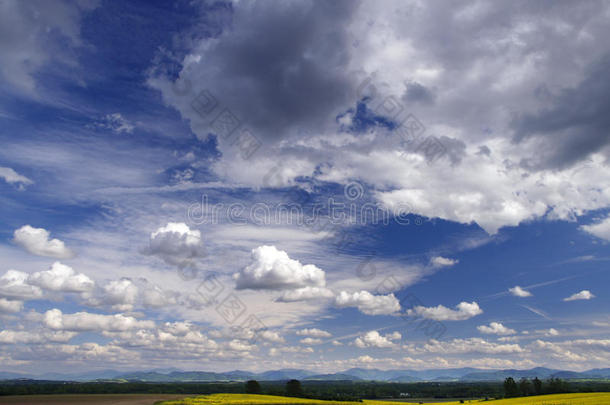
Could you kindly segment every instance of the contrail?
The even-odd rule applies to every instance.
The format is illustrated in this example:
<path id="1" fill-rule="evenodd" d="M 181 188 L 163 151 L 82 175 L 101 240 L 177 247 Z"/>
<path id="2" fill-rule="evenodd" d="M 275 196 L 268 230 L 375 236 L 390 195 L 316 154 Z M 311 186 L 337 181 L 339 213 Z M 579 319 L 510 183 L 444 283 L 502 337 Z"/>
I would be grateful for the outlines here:
<path id="1" fill-rule="evenodd" d="M 562 278 L 544 282 L 523 286 L 522 288 L 527 290 L 549 285 L 557 283 L 571 279 L 581 276 L 582 275 L 573 275 L 575 276 L 570 276 Z M 482 299 L 495 298 L 503 296 L 510 294 L 509 291 L 504 291 L 490 295 L 482 297 Z"/>
<path id="2" fill-rule="evenodd" d="M 527 305 L 521 305 L 521 306 L 538 315 L 548 320 L 552 320 L 551 319 L 546 313 L 541 310 L 531 307 Z"/>

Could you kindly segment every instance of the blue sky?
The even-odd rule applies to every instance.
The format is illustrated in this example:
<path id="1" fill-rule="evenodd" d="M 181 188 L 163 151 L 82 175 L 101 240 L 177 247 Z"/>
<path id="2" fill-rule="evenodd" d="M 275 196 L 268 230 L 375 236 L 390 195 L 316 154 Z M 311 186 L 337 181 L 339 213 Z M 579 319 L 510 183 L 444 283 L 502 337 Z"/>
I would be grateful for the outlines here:
<path id="1" fill-rule="evenodd" d="M 607 111 L 609 89 L 603 73 L 608 61 L 606 3 L 558 4 L 546 11 L 529 4 L 466 2 L 450 7 L 440 3 L 308 2 L 56 2 L 3 2 L 0 50 L 0 206 L 0 359 L 6 370 L 30 372 L 172 367 L 210 370 L 300 368 L 329 373 L 359 366 L 387 369 L 551 367 L 578 370 L 607 366 L 609 358 L 610 299 L 607 295 L 610 230 L 610 177 Z"/>

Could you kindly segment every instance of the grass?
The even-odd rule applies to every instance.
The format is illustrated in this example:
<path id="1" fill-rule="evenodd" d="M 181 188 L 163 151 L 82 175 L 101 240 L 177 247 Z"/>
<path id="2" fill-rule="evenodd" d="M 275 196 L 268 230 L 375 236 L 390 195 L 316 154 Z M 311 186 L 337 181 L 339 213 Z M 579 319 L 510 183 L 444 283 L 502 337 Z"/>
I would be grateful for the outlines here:
<path id="1" fill-rule="evenodd" d="M 327 401 L 311 399 L 276 396 L 244 394 L 214 394 L 209 395 L 187 398 L 181 400 L 160 402 L 164 405 L 388 405 L 389 401 L 369 400 L 363 400 L 363 402 L 333 401 Z M 610 393 L 578 393 L 574 394 L 557 394 L 487 401 L 481 400 L 467 400 L 463 403 L 470 404 L 493 405 L 610 405 Z M 458 405 L 460 401 L 436 403 L 440 405 Z"/>

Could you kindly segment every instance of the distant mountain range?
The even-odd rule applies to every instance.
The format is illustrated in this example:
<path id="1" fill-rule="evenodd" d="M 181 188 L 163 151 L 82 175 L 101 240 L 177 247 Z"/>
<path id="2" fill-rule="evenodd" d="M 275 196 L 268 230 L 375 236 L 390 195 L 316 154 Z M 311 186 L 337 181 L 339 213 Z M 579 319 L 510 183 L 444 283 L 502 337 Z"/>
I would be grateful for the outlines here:
<path id="1" fill-rule="evenodd" d="M 31 375 L 7 372 L 0 372 L 0 380 L 19 379 L 53 380 L 62 381 L 89 381 L 104 380 L 154 382 L 198 382 L 245 381 L 251 379 L 262 381 L 277 381 L 295 379 L 310 381 L 373 381 L 399 382 L 436 381 L 499 381 L 511 376 L 516 379 L 537 377 L 541 379 L 555 378 L 570 379 L 610 379 L 610 368 L 600 369 L 594 369 L 582 372 L 566 371 L 539 367 L 527 370 L 506 369 L 502 370 L 493 370 L 470 368 L 415 370 L 387 370 L 356 368 L 349 369 L 341 372 L 328 374 L 317 374 L 310 371 L 298 369 L 288 369 L 272 370 L 259 373 L 237 370 L 227 372 L 183 371 L 175 369 L 164 369 L 148 371 L 139 371 L 126 373 L 113 370 L 105 370 L 74 374 L 48 373 L 37 375 Z"/>

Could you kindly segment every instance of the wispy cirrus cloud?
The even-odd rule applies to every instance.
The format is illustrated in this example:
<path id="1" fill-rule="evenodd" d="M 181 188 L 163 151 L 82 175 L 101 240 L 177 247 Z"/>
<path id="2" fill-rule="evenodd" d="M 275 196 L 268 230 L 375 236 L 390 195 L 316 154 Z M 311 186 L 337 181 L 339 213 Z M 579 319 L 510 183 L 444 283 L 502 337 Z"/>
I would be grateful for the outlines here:
<path id="1" fill-rule="evenodd" d="M 0 177 L 6 182 L 10 184 L 17 184 L 20 189 L 25 189 L 25 187 L 34 183 L 32 180 L 18 173 L 13 169 L 9 167 L 0 167 Z"/>

